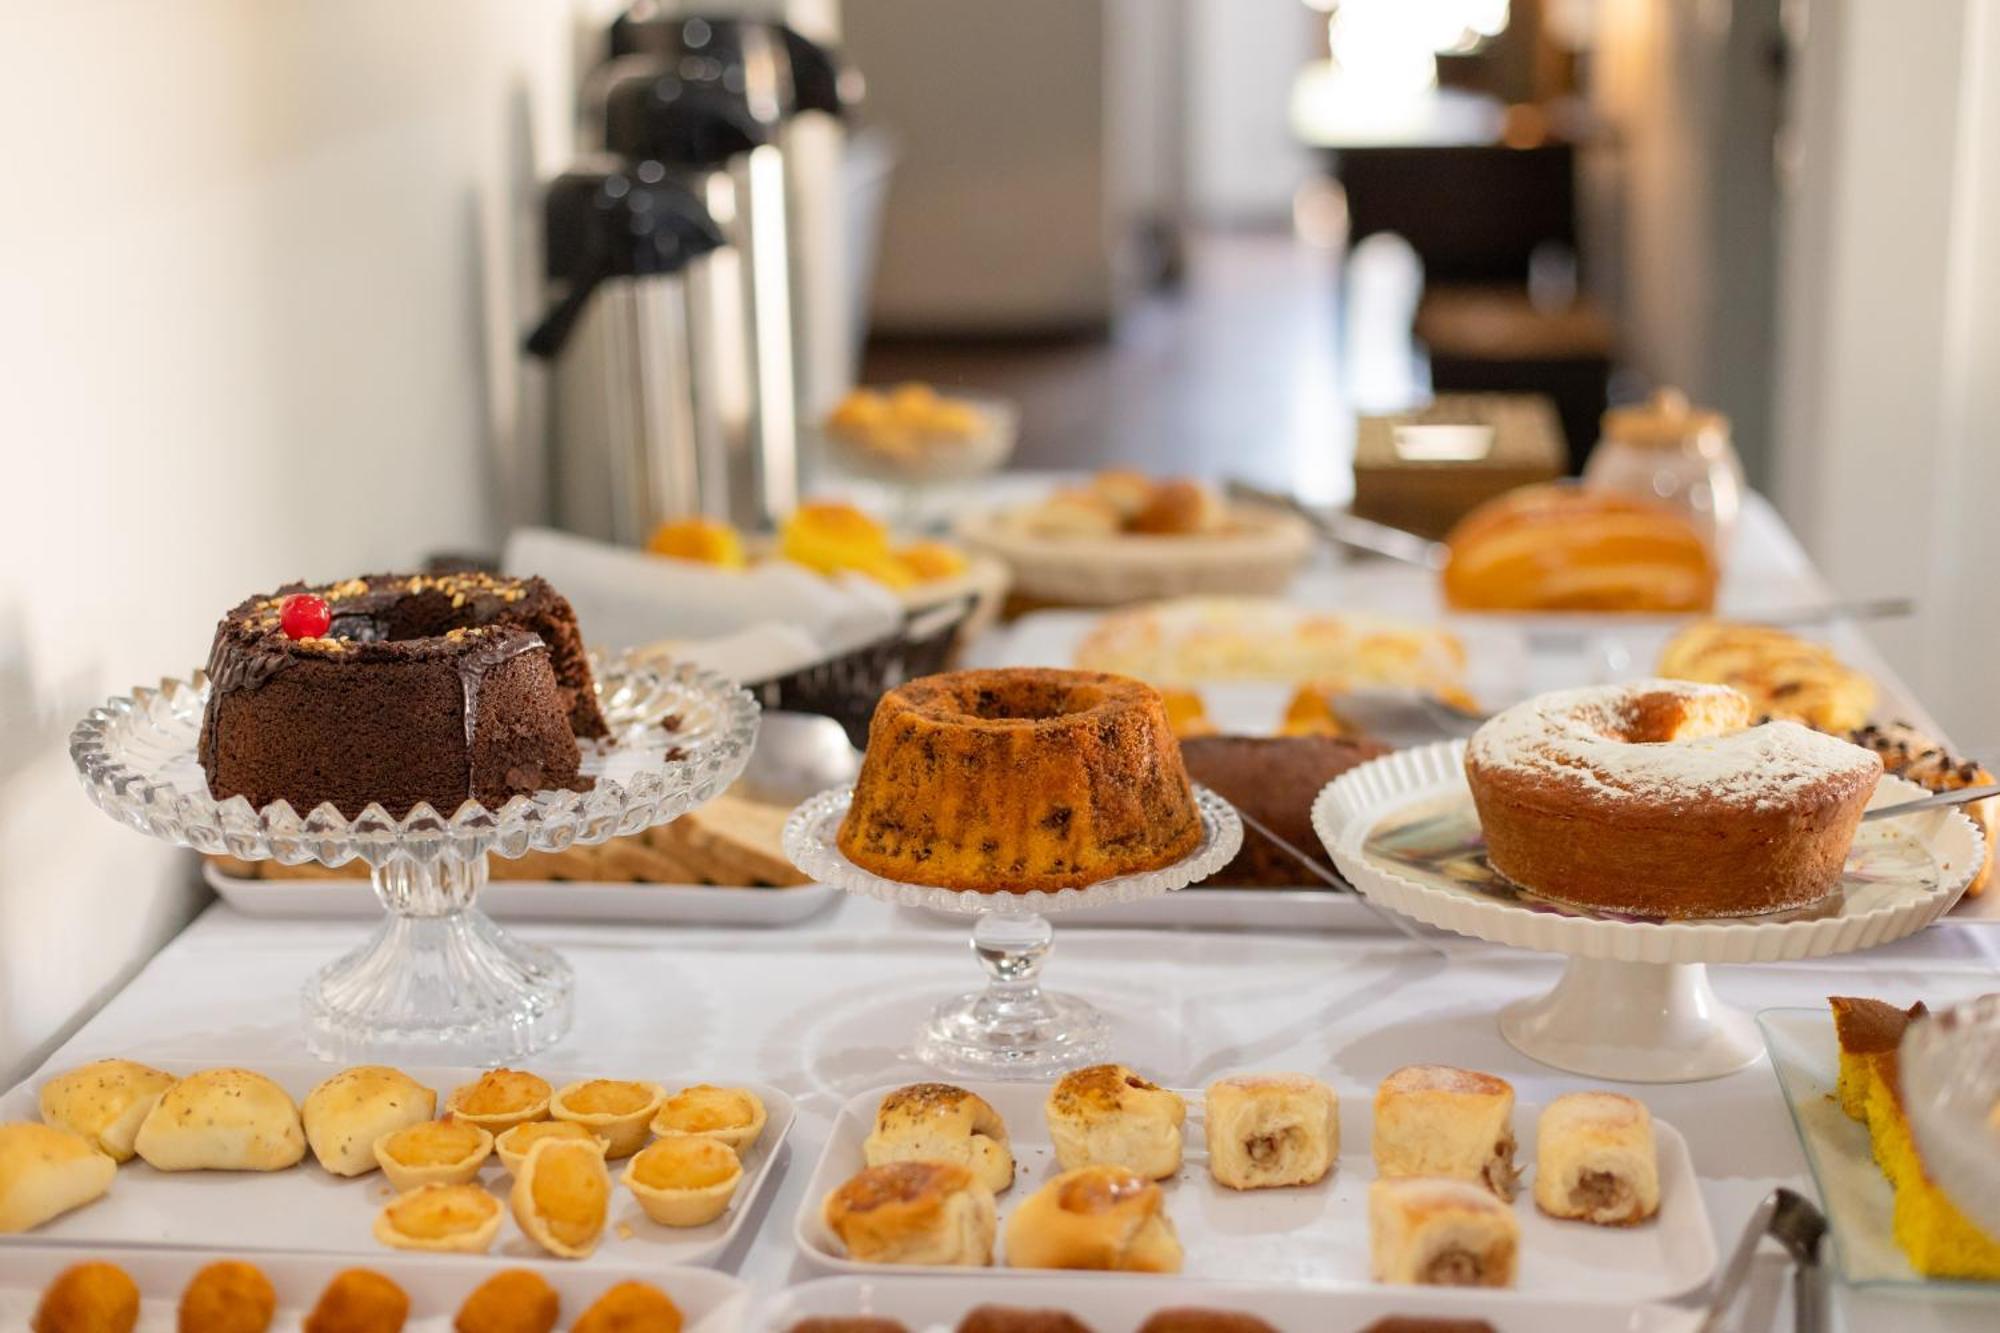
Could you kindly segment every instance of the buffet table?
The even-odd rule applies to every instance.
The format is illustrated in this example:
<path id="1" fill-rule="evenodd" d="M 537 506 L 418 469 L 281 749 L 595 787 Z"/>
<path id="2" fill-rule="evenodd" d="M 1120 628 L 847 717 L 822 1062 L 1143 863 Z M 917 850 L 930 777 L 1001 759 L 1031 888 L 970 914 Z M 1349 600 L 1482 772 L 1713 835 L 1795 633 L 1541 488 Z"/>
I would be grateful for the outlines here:
<path id="1" fill-rule="evenodd" d="M 759 930 L 518 923 L 521 938 L 561 949 L 577 972 L 577 1014 L 572 1034 L 536 1066 L 576 1074 L 639 1070 L 670 1083 L 683 1072 L 734 1073 L 780 1087 L 797 1100 L 798 1119 L 784 1148 L 781 1177 L 720 1263 L 765 1294 L 814 1274 L 793 1239 L 793 1221 L 838 1107 L 858 1091 L 926 1076 L 901 1045 L 931 1006 L 969 980 L 962 923 L 845 897 L 811 919 L 788 928 Z M 1590 1084 L 1526 1059 L 1499 1037 L 1494 1014 L 1506 1002 L 1549 988 L 1561 961 L 1441 934 L 1064 929 L 1057 949 L 1058 986 L 1092 1000 L 1114 1020 L 1116 1058 L 1172 1086 L 1198 1086 L 1223 1073 L 1265 1069 L 1307 1070 L 1347 1096 L 1365 1097 L 1390 1070 L 1417 1059 L 1486 1070 L 1512 1081 L 1527 1104 Z M 160 953 L 47 1063 L 51 1071 L 101 1056 L 273 1065 L 309 1059 L 297 1004 L 302 980 L 360 940 L 369 923 L 253 919 L 217 903 Z M 1756 1203 L 1778 1184 L 1813 1194 L 1805 1159 L 1768 1061 L 1717 1080 L 1639 1089 L 1655 1114 L 1678 1127 L 1690 1146 L 1720 1250 L 1728 1251 Z M 1714 968 L 1721 998 L 1745 1009 L 1822 1006 L 1830 992 L 1946 1004 L 1989 991 L 2000 968 L 2000 934 L 1980 924 L 1947 923 L 1861 956 L 1804 963 Z M 1797 546 L 1765 504 L 1750 506 L 1726 603 L 1739 610 L 1809 605 L 1826 592 Z M 1992 1303 L 1885 1297 L 1835 1286 L 1837 1327 L 1951 1330 L 1993 1327 Z M 1773 1248 L 1729 1327 L 1789 1327 L 1789 1295 Z M 1329 600 L 1370 581 L 1383 600 L 1402 600 L 1405 571 L 1345 568 L 1309 574 L 1299 595 Z"/>

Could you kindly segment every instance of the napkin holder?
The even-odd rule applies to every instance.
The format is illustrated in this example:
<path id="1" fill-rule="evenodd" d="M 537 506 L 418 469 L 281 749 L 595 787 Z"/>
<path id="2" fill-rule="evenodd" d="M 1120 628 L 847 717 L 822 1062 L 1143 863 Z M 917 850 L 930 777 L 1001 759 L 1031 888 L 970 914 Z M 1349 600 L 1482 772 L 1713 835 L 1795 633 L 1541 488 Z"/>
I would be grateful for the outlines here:
<path id="1" fill-rule="evenodd" d="M 1352 510 L 1356 515 L 1434 539 L 1442 538 L 1459 519 L 1488 499 L 1521 486 L 1552 480 L 1564 473 L 1566 456 L 1560 424 L 1551 401 L 1540 395 L 1484 394 L 1445 394 L 1421 409 L 1399 414 L 1362 417 L 1357 424 Z"/>

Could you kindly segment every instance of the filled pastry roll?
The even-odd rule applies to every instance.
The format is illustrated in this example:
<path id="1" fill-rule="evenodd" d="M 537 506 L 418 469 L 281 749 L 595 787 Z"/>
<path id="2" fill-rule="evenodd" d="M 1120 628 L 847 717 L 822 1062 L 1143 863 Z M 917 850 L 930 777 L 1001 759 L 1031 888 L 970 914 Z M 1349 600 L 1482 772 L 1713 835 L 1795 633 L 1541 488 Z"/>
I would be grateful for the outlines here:
<path id="1" fill-rule="evenodd" d="M 1487 1074 L 1445 1066 L 1417 1065 L 1395 1070 L 1379 1085 L 1374 1104 L 1373 1155 L 1380 1178 L 1435 1177 L 1478 1182 L 1503 1201 L 1510 1201 L 1519 1189 L 1512 1124 L 1514 1091 L 1508 1082 Z"/>
<path id="2" fill-rule="evenodd" d="M 1507 1287 L 1514 1282 L 1520 1227 L 1511 1209 L 1483 1186 L 1464 1181 L 1432 1178 L 1399 1178 L 1374 1181 L 1369 1196 L 1371 1265 L 1375 1281 L 1398 1284 Z"/>
<path id="3" fill-rule="evenodd" d="M 1652 1217 L 1659 1208 L 1660 1192 L 1655 1140 L 1649 1109 L 1633 1098 L 1606 1092 L 1580 1092 L 1557 1097 L 1542 1111 L 1537 1128 L 1537 1168 L 1533 1191 L 1536 1205 L 1548 1215 L 1606 1225 L 1633 1225 Z"/>
<path id="4" fill-rule="evenodd" d="M 174 1076 L 133 1061 L 105 1058 L 66 1072 L 44 1083 L 38 1097 L 43 1122 L 78 1134 L 120 1163 L 131 1160 L 139 1127 L 158 1100 L 176 1080 Z"/>
<path id="5" fill-rule="evenodd" d="M 983 1098 L 953 1085 L 931 1082 L 911 1085 L 886 1094 L 878 1108 L 873 1131 L 864 1143 L 864 1157 L 870 1167 L 898 1161 L 943 1161 L 964 1165 L 996 1195 L 1011 1187 L 1015 1165 L 1002 1117 Z"/>
<path id="6" fill-rule="evenodd" d="M 156 1169 L 167 1171 L 205 1170 L 264 1171 L 287 1169 L 301 1160 L 307 1147 L 298 1109 L 283 1088 L 269 1078 L 249 1070 L 225 1067 L 200 1071 L 176 1082 L 158 1101 L 142 1123 L 134 1143 L 137 1155 Z"/>
<path id="7" fill-rule="evenodd" d="M 1328 1086 L 1301 1074 L 1277 1074 L 1228 1077 L 1209 1084 L 1205 1099 L 1206 1141 L 1210 1171 L 1217 1183 L 1238 1190 L 1304 1185 L 1320 1181 L 1333 1167 L 1339 1151 L 1338 1099 Z"/>
<path id="8" fill-rule="evenodd" d="M 1058 1163 L 1067 1171 L 1089 1165 L 1122 1166 L 1153 1180 L 1169 1178 L 1179 1171 L 1182 1159 L 1185 1103 L 1179 1095 L 1148 1081 L 1122 1065 L 1100 1065 L 1069 1072 L 1053 1087 L 1044 1108 Z"/>
<path id="9" fill-rule="evenodd" d="M 332 1174 L 347 1177 L 363 1175 L 379 1167 L 373 1149 L 378 1139 L 432 1118 L 438 1101 L 435 1092 L 398 1070 L 383 1066 L 359 1066 L 339 1072 L 313 1088 L 301 1105 L 301 1121 L 309 1146 L 320 1165 Z"/>
<path id="10" fill-rule="evenodd" d="M 990 1265 L 998 1213 L 992 1192 L 963 1164 L 939 1162 L 897 1162 L 865 1168 L 831 1193 L 823 1205 L 823 1219 L 855 1260 L 872 1263 L 977 1267 Z"/>
<path id="11" fill-rule="evenodd" d="M 1121 1166 L 1092 1165 L 1060 1173 L 1023 1201 L 1010 1219 L 1005 1232 L 1005 1259 L 1011 1267 L 1173 1273 L 1180 1271 L 1183 1254 L 1159 1186 L 1139 1173 Z"/>

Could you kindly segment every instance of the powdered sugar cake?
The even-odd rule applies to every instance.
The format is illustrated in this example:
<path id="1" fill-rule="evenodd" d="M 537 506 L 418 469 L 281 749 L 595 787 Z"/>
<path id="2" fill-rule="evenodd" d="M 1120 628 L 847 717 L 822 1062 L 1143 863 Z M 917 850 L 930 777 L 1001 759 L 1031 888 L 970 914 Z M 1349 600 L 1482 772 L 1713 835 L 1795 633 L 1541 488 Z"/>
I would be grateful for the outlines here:
<path id="1" fill-rule="evenodd" d="M 1547 693 L 1506 710 L 1481 727 L 1467 747 L 1465 767 L 1493 869 L 1524 889 L 1558 903 L 1670 920 L 1755 915 L 1810 907 L 1834 893 L 1861 814 L 1883 771 L 1879 757 L 1857 746 L 1785 721 L 1752 726 L 1749 700 L 1729 687 L 1653 680 Z"/>

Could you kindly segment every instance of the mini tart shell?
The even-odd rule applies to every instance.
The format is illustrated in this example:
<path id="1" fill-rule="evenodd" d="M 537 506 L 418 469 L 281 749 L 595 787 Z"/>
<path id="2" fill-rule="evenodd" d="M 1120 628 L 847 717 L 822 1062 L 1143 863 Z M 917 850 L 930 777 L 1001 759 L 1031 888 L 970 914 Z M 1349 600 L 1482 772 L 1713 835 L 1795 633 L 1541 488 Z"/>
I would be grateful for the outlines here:
<path id="1" fill-rule="evenodd" d="M 547 1139 L 568 1139 L 580 1142 L 594 1142 L 603 1148 L 604 1140 L 596 1132 L 574 1121 L 537 1122 L 516 1126 L 494 1137 L 494 1151 L 509 1176 L 517 1176 L 534 1144 Z M 534 1124 L 572 1125 L 578 1133 L 563 1133 L 547 1134 L 530 1141 L 529 1149 L 524 1151 L 516 1147 L 514 1141 L 518 1132 Z"/>
<path id="2" fill-rule="evenodd" d="M 520 1108 L 502 1112 L 471 1113 L 460 1108 L 460 1096 L 478 1085 L 487 1076 L 483 1074 L 480 1080 L 453 1089 L 446 1100 L 444 1109 L 447 1117 L 478 1126 L 496 1135 L 519 1124 L 548 1119 L 552 1091 L 544 1091 L 539 1098 Z M 525 1071 L 506 1071 L 532 1077 L 546 1089 L 550 1088 L 546 1081 L 534 1075 L 525 1075 Z"/>
<path id="3" fill-rule="evenodd" d="M 448 1123 L 439 1121 L 426 1121 L 380 1136 L 373 1145 L 373 1153 L 387 1181 L 399 1194 L 428 1185 L 452 1185 L 470 1183 L 493 1150 L 494 1136 L 479 1124 L 464 1124 L 479 1135 L 479 1142 L 471 1152 L 456 1162 L 441 1164 L 409 1164 L 395 1159 L 387 1149 L 389 1142 L 397 1136 L 426 1125 Z"/>
<path id="4" fill-rule="evenodd" d="M 608 1160 L 631 1156 L 646 1142 L 650 1124 L 666 1098 L 665 1089 L 659 1084 L 641 1080 L 601 1080 L 591 1079 L 566 1085 L 555 1092 L 549 1103 L 550 1117 L 583 1125 L 604 1141 Z M 647 1090 L 651 1098 L 645 1105 L 630 1112 L 620 1113 L 577 1111 L 566 1107 L 566 1099 L 578 1089 L 598 1081 L 622 1083 Z"/>
<path id="5" fill-rule="evenodd" d="M 696 1227 L 712 1222 L 724 1213 L 743 1179 L 743 1172 L 734 1150 L 714 1139 L 695 1135 L 675 1135 L 655 1142 L 629 1161 L 620 1178 L 634 1196 L 649 1219 L 658 1224 L 670 1227 Z M 656 1151 L 682 1151 L 690 1141 L 714 1143 L 728 1153 L 733 1170 L 724 1180 L 712 1185 L 686 1188 L 663 1188 L 646 1184 L 638 1179 L 639 1164 L 644 1157 Z"/>
<path id="6" fill-rule="evenodd" d="M 373 1225 L 373 1237 L 384 1246 L 408 1250 L 457 1253 L 483 1253 L 489 1250 L 498 1233 L 505 1210 L 495 1197 L 476 1186 L 432 1183 L 398 1196 L 383 1207 Z M 418 1195 L 448 1191 L 455 1193 L 463 1192 L 466 1198 L 476 1197 L 485 1201 L 486 1217 L 475 1229 L 441 1237 L 421 1237 L 409 1235 L 397 1229 L 391 1211 Z"/>
<path id="7" fill-rule="evenodd" d="M 560 1258 L 587 1259 L 601 1240 L 610 1215 L 610 1178 L 600 1152 L 597 1168 L 603 1172 L 606 1186 L 606 1208 L 597 1228 L 586 1244 L 574 1247 L 555 1236 L 540 1215 L 532 1193 L 534 1177 L 540 1161 L 552 1152 L 577 1151 L 568 1145 L 581 1141 L 556 1139 L 542 1141 L 533 1147 L 516 1175 L 509 1196 L 509 1207 L 522 1232 L 531 1240 L 549 1253 Z"/>
<path id="8" fill-rule="evenodd" d="M 716 1088 L 712 1085 L 697 1085 L 678 1093 L 674 1097 L 700 1089 L 711 1089 L 740 1095 L 748 1101 L 753 1112 L 751 1121 L 746 1125 L 713 1130 L 688 1131 L 675 1128 L 668 1124 L 669 1105 L 675 1097 L 667 1098 L 653 1118 L 650 1128 L 653 1134 L 661 1138 L 678 1137 L 697 1137 L 715 1140 L 740 1155 L 750 1149 L 760 1136 L 767 1122 L 767 1111 L 760 1098 L 748 1089 L 734 1087 Z"/>

